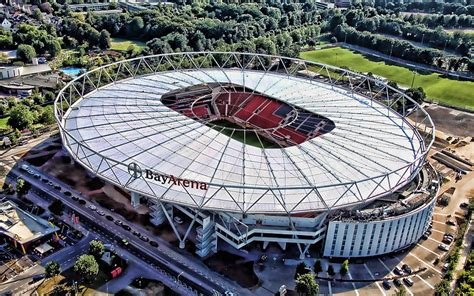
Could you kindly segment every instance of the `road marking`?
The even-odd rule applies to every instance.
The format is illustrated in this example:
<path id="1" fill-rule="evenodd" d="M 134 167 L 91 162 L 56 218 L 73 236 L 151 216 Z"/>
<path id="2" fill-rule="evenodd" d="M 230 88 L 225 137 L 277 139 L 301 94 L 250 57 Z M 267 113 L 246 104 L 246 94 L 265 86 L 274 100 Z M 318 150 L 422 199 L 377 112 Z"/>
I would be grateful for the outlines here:
<path id="1" fill-rule="evenodd" d="M 432 221 L 432 222 L 437 223 L 443 225 L 448 225 L 444 222 L 441 222 L 433 220 Z"/>
<path id="2" fill-rule="evenodd" d="M 445 232 L 434 229 L 431 229 L 431 230 L 439 233 L 444 234 Z"/>
<path id="3" fill-rule="evenodd" d="M 430 237 L 427 238 L 429 239 L 440 244 L 443 242 L 437 240 Z"/>
<path id="4" fill-rule="evenodd" d="M 419 246 L 431 253 L 437 256 L 438 257 L 441 255 L 439 254 L 438 254 L 435 252 L 429 249 L 418 243 L 417 242 L 417 246 Z"/>
<path id="5" fill-rule="evenodd" d="M 428 286 L 432 289 L 434 290 L 435 288 L 429 283 L 419 275 L 417 274 L 416 276 L 420 279 Z"/>
<path id="6" fill-rule="evenodd" d="M 407 254 L 411 256 L 412 256 L 418 260 L 423 263 L 430 268 L 435 271 L 439 274 L 442 275 L 442 272 L 441 272 L 432 266 L 432 265 L 425 261 L 421 259 L 417 256 L 413 254 L 409 253 Z"/>
<path id="7" fill-rule="evenodd" d="M 370 270 L 366 264 L 365 263 L 363 264 L 365 268 L 368 272 L 371 277 L 374 281 L 374 282 L 377 286 L 384 296 L 386 296 L 386 293 L 385 292 L 381 287 L 377 281 L 375 281 L 375 278 Z"/>
<path id="8" fill-rule="evenodd" d="M 328 289 L 329 295 L 332 295 L 332 292 L 331 281 L 327 281 L 328 285 Z"/>
<path id="9" fill-rule="evenodd" d="M 359 296 L 359 293 L 357 288 L 354 282 L 352 282 L 352 285 L 357 296 Z M 348 271 L 348 275 L 350 280 L 352 280 L 352 277 L 350 271 Z"/>
<path id="10" fill-rule="evenodd" d="M 406 291 L 408 292 L 410 296 L 413 296 L 414 295 L 411 291 L 408 286 L 404 285 L 406 286 L 404 286 Z M 397 257 L 395 255 L 395 258 L 400 262 L 398 263 L 404 264 L 404 262 Z M 394 275 L 396 275 L 393 272 L 391 273 Z M 382 264 L 386 265 L 382 262 L 381 260 Z M 399 290 L 398 288 L 397 290 Z"/>

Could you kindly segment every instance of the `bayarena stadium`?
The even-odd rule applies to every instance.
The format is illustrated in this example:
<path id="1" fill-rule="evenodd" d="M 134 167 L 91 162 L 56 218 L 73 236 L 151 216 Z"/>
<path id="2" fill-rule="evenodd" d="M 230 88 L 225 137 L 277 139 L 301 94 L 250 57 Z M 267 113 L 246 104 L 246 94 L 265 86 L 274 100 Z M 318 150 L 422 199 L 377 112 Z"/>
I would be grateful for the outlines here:
<path id="1" fill-rule="evenodd" d="M 303 259 L 312 245 L 320 246 L 320 254 L 327 257 L 364 257 L 385 254 L 406 248 L 417 242 L 429 226 L 439 185 L 437 174 L 425 160 L 434 139 L 434 126 L 428 114 L 408 96 L 379 79 L 338 68 L 297 59 L 249 53 L 217 52 L 195 52 L 155 55 L 121 61 L 94 69 L 78 77 L 63 88 L 55 101 L 55 115 L 59 126 L 64 147 L 72 158 L 93 174 L 130 192 L 132 205 L 149 206 L 153 224 L 169 223 L 183 248 L 187 240 L 195 244 L 197 255 L 206 256 L 224 242 L 238 249 L 259 244 L 264 250 L 270 243 L 276 243 L 285 251 L 289 245 Z"/>

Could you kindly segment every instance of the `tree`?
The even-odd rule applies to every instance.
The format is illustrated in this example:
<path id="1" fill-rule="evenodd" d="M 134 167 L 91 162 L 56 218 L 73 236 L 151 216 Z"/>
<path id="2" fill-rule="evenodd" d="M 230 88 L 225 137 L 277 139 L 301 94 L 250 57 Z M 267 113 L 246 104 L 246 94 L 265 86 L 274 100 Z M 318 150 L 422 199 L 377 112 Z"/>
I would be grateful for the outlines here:
<path id="1" fill-rule="evenodd" d="M 406 294 L 406 288 L 402 285 L 400 286 L 398 291 L 396 291 L 395 296 L 405 296 Z"/>
<path id="2" fill-rule="evenodd" d="M 31 184 L 24 180 L 25 179 L 19 178 L 17 181 L 16 187 L 16 191 L 18 195 L 18 196 L 22 196 L 26 195 L 31 188 Z"/>
<path id="3" fill-rule="evenodd" d="M 315 296 L 319 294 L 319 286 L 316 282 L 313 275 L 309 273 L 306 274 L 301 275 L 300 274 L 296 280 L 296 290 L 299 295 L 304 296 Z"/>
<path id="4" fill-rule="evenodd" d="M 20 44 L 17 49 L 17 51 L 16 53 L 18 58 L 24 62 L 27 63 L 31 63 L 32 60 L 35 56 L 36 58 L 36 52 L 33 46 L 25 44 Z"/>
<path id="5" fill-rule="evenodd" d="M 61 215 L 64 208 L 64 205 L 62 201 L 57 199 L 56 199 L 48 206 L 48 210 L 52 213 L 59 216 Z"/>
<path id="6" fill-rule="evenodd" d="M 127 36 L 132 38 L 136 38 L 143 34 L 144 24 L 144 22 L 142 18 L 138 16 L 135 16 L 126 26 L 126 32 Z"/>
<path id="7" fill-rule="evenodd" d="M 45 266 L 45 273 L 47 278 L 53 278 L 60 274 L 61 272 L 61 268 L 58 262 L 54 261 L 49 261 Z"/>
<path id="8" fill-rule="evenodd" d="M 334 276 L 335 274 L 335 273 L 334 269 L 332 265 L 329 265 L 328 268 L 327 272 L 329 276 Z"/>
<path id="9" fill-rule="evenodd" d="M 104 245 L 101 241 L 97 240 L 92 240 L 89 244 L 89 254 L 93 255 L 94 257 L 98 259 L 103 255 L 104 251 Z"/>
<path id="10" fill-rule="evenodd" d="M 303 261 L 296 266 L 295 276 L 294 274 L 294 279 L 297 279 L 299 275 L 302 275 L 308 273 L 309 271 L 305 263 Z"/>
<path id="11" fill-rule="evenodd" d="M 28 107 L 22 104 L 19 104 L 11 109 L 10 114 L 10 116 L 7 122 L 8 125 L 15 129 L 22 130 L 29 128 L 34 122 L 35 119 L 33 114 Z"/>
<path id="12" fill-rule="evenodd" d="M 81 255 L 74 265 L 74 271 L 80 275 L 82 277 L 85 282 L 89 283 L 93 282 L 99 271 L 99 266 L 94 256 L 90 255 Z"/>
<path id="13" fill-rule="evenodd" d="M 41 109 L 40 116 L 39 114 L 38 122 L 45 125 L 49 125 L 54 123 L 55 122 L 54 113 L 54 109 L 52 106 L 52 104 Z"/>
<path id="14" fill-rule="evenodd" d="M 104 49 L 106 49 L 110 48 L 111 44 L 111 41 L 110 34 L 107 30 L 103 29 L 102 31 L 101 29 L 99 40 L 99 48 Z"/>
<path id="15" fill-rule="evenodd" d="M 319 273 L 323 271 L 321 262 L 320 260 L 316 260 L 316 261 L 313 266 L 313 270 L 316 274 L 317 275 Z"/>
<path id="16" fill-rule="evenodd" d="M 33 18 L 34 18 L 39 21 L 41 21 L 39 22 L 43 21 L 43 17 L 40 9 L 38 8 L 37 8 L 33 10 Z"/>
<path id="17" fill-rule="evenodd" d="M 339 271 L 340 275 L 343 276 L 347 275 L 347 274 L 349 270 L 349 262 L 347 258 L 342 264 Z"/>

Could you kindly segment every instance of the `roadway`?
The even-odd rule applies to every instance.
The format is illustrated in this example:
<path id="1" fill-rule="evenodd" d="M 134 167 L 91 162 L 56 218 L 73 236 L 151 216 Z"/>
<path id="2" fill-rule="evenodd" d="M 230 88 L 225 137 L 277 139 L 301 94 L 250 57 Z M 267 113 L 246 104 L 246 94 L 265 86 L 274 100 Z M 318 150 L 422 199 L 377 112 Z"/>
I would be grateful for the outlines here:
<path id="1" fill-rule="evenodd" d="M 216 292 L 223 294 L 227 291 L 231 291 L 238 295 L 244 295 L 249 294 L 249 291 L 224 278 L 220 275 L 210 270 L 204 265 L 199 266 L 190 258 L 188 259 L 169 248 L 166 242 L 156 237 L 152 237 L 160 244 L 157 249 L 145 243 L 128 231 L 99 215 L 94 211 L 89 210 L 86 205 L 82 206 L 71 199 L 63 195 L 60 191 L 56 190 L 25 172 L 20 172 L 15 166 L 10 172 L 10 177 L 21 176 L 27 181 L 31 183 L 33 187 L 32 192 L 43 198 L 51 200 L 51 197 L 61 200 L 65 205 L 83 218 L 91 222 L 90 227 L 96 228 L 95 232 L 99 230 L 106 236 L 114 239 L 119 242 L 123 239 L 127 239 L 130 243 L 128 248 L 140 255 L 151 264 L 155 264 L 175 276 L 180 275 L 181 278 L 196 289 L 203 291 L 206 295 Z M 61 186 L 65 190 L 67 190 L 77 196 L 81 195 L 73 189 L 52 177 L 41 172 L 30 165 L 31 169 L 42 176 Z M 118 218 L 116 214 L 97 205 L 98 209 L 104 210 L 107 214 L 113 216 L 115 221 L 117 219 L 124 221 L 123 217 Z M 139 229 L 140 233 L 147 232 L 143 229 Z M 140 228 L 132 224 L 133 228 L 137 229 Z"/>

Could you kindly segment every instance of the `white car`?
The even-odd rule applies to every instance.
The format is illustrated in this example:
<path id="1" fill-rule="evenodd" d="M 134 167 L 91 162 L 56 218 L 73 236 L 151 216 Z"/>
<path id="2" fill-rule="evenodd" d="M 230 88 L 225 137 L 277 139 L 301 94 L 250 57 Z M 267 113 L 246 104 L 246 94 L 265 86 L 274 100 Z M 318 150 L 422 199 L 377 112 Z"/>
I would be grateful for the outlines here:
<path id="1" fill-rule="evenodd" d="M 101 216 L 104 216 L 105 214 L 106 213 L 102 210 L 100 210 L 96 212 Z"/>
<path id="2" fill-rule="evenodd" d="M 98 208 L 96 206 L 91 204 L 91 205 L 88 206 L 88 207 L 90 210 L 94 211 Z"/>
<path id="3" fill-rule="evenodd" d="M 441 250 L 444 251 L 448 251 L 449 249 L 449 247 L 444 244 L 441 244 L 437 247 Z"/>

